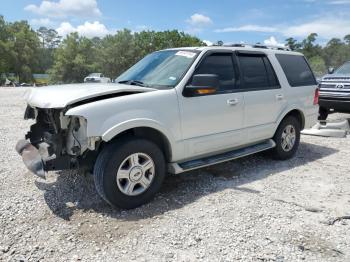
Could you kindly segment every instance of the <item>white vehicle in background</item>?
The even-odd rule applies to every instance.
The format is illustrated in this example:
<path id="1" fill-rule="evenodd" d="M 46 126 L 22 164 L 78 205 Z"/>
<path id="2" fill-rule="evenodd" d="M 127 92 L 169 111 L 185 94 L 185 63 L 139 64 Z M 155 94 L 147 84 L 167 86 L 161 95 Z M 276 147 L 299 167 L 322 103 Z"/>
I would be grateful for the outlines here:
<path id="1" fill-rule="evenodd" d="M 48 170 L 74 169 L 85 166 L 93 170 L 96 189 L 103 199 L 111 205 L 126 208 L 134 208 L 148 202 L 159 190 L 166 173 L 180 173 L 234 159 L 269 149 L 276 159 L 285 160 L 294 156 L 298 148 L 301 129 L 312 127 L 316 123 L 318 114 L 318 90 L 316 80 L 305 58 L 302 54 L 279 48 L 260 46 L 231 45 L 206 47 L 171 49 L 155 52 L 147 56 L 120 76 L 111 84 L 84 84 L 56 86 L 33 89 L 27 94 L 28 107 L 23 118 L 36 120 L 23 140 L 18 141 L 16 148 L 29 170 L 43 178 Z"/>
<path id="2" fill-rule="evenodd" d="M 87 83 L 110 83 L 111 81 L 111 79 L 107 77 L 106 77 L 101 73 L 92 73 L 88 75 L 88 76 L 84 78 L 84 82 Z"/>

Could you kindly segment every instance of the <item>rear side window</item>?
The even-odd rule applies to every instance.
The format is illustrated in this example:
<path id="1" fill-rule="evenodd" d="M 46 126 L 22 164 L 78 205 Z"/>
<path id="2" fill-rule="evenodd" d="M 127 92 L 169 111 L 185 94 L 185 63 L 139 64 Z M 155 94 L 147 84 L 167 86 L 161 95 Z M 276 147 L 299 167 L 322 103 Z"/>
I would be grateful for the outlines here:
<path id="1" fill-rule="evenodd" d="M 278 88 L 279 86 L 275 73 L 267 57 L 260 55 L 239 55 L 238 58 L 240 66 L 242 73 L 242 84 L 244 89 L 255 89 L 253 90 Z"/>
<path id="2" fill-rule="evenodd" d="M 280 64 L 286 76 L 289 83 L 292 87 L 304 86 L 317 85 L 316 80 L 304 56 L 292 55 L 280 54 L 276 54 L 276 57 Z"/>

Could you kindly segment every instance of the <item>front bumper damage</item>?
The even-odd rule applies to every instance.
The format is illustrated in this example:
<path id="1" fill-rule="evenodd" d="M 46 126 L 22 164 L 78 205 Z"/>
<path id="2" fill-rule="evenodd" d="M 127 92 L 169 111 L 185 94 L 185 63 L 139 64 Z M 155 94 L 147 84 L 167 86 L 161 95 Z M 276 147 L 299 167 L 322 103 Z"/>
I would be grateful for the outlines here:
<path id="1" fill-rule="evenodd" d="M 37 120 L 31 126 L 25 137 L 17 142 L 16 150 L 21 157 L 27 168 L 33 173 L 44 179 L 48 171 L 67 170 L 75 170 L 81 168 L 87 168 L 91 169 L 94 163 L 97 154 L 96 150 L 99 144 L 100 138 L 97 137 L 87 138 L 87 121 L 81 117 L 65 117 L 62 110 L 54 109 L 47 109 L 33 108 L 27 106 L 24 118 Z"/>
<path id="2" fill-rule="evenodd" d="M 23 161 L 26 167 L 33 173 L 42 178 L 45 178 L 45 175 L 44 162 L 39 150 L 26 140 L 23 139 L 18 141 L 15 148 L 19 155 L 21 155 Z"/>
<path id="3" fill-rule="evenodd" d="M 24 119 L 36 119 L 35 123 L 30 126 L 30 130 L 26 134 L 24 139 L 19 140 L 16 145 L 16 150 L 21 157 L 27 168 L 33 173 L 42 178 L 45 178 L 46 172 L 53 170 L 59 170 L 75 168 L 77 165 L 75 156 L 69 156 L 65 149 L 65 140 L 67 133 L 67 126 L 62 130 L 62 124 L 60 120 L 62 114 L 61 110 L 51 109 L 44 109 L 34 108 L 27 106 L 24 116 Z"/>
<path id="4" fill-rule="evenodd" d="M 15 149 L 22 158 L 25 165 L 31 172 L 40 177 L 45 179 L 47 171 L 67 170 L 71 170 L 79 168 L 78 158 L 67 155 L 58 155 L 50 153 L 50 146 L 47 142 L 42 142 L 36 145 L 34 145 L 27 140 L 22 139 L 17 142 Z"/>

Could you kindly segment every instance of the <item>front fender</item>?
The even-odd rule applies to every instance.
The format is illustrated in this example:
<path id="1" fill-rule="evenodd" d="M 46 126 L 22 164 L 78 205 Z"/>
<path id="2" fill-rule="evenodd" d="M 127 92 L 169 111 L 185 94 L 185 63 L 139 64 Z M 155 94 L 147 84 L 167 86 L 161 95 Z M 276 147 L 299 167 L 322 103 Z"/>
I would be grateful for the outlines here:
<path id="1" fill-rule="evenodd" d="M 119 134 L 125 131 L 133 128 L 142 127 L 148 127 L 156 130 L 163 134 L 169 141 L 171 144 L 174 140 L 174 138 L 170 131 L 160 123 L 157 121 L 151 119 L 143 118 L 139 118 L 137 119 L 133 119 L 129 120 L 119 123 L 105 131 L 102 135 L 102 140 L 107 142 Z"/>
<path id="2" fill-rule="evenodd" d="M 152 128 L 160 132 L 172 143 L 176 141 L 176 137 L 164 123 L 160 122 L 157 118 L 155 113 L 151 111 L 147 110 L 134 110 L 122 111 L 116 114 L 108 114 L 106 109 L 99 113 L 100 110 L 88 110 L 83 112 L 74 108 L 65 113 L 67 115 L 71 115 L 80 116 L 84 117 L 87 121 L 87 136 L 91 137 L 96 136 L 101 137 L 103 141 L 110 141 L 114 137 L 123 132 L 130 129 L 140 127 L 147 127 Z M 133 116 L 139 116 L 137 117 L 131 117 Z"/>
<path id="3" fill-rule="evenodd" d="M 92 102 L 74 107 L 68 110 L 65 115 L 83 116 L 87 121 L 87 137 L 100 137 L 105 141 L 109 141 L 114 137 L 123 132 L 130 129 L 140 127 L 147 127 L 158 131 L 166 137 L 174 151 L 172 155 L 176 158 L 183 156 L 183 147 L 180 116 L 176 93 L 174 89 L 162 90 L 118 97 Z"/>

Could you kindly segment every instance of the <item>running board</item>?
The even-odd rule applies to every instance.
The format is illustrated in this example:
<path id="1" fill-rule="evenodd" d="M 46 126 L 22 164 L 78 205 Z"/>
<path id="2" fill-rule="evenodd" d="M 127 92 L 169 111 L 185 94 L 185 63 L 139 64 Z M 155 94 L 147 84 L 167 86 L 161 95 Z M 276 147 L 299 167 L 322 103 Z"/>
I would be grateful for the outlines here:
<path id="1" fill-rule="evenodd" d="M 267 150 L 275 147 L 276 146 L 275 142 L 271 139 L 269 140 L 243 148 L 238 149 L 224 153 L 212 156 L 180 163 L 171 163 L 169 166 L 169 172 L 175 174 L 181 173 L 200 168 L 216 164 L 228 161 L 246 156 Z"/>

